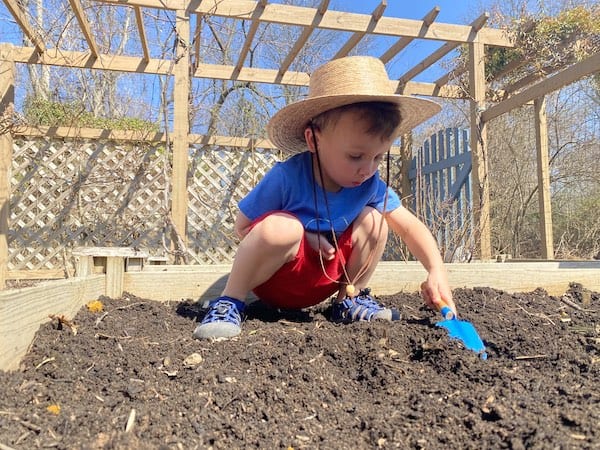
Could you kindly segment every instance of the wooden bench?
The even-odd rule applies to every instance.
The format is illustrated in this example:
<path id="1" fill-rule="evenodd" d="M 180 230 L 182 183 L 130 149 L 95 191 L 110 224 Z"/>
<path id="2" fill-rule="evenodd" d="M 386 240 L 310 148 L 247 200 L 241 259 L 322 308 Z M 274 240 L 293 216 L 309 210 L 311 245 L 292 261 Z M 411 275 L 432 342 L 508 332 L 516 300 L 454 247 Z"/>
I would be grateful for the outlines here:
<path id="1" fill-rule="evenodd" d="M 72 252 L 73 256 L 78 258 L 76 269 L 76 276 L 81 277 L 94 274 L 106 274 L 106 296 L 113 298 L 118 298 L 122 296 L 123 292 L 123 274 L 126 270 L 127 272 L 140 271 L 143 269 L 145 259 L 148 258 L 148 253 L 128 247 L 77 247 Z"/>

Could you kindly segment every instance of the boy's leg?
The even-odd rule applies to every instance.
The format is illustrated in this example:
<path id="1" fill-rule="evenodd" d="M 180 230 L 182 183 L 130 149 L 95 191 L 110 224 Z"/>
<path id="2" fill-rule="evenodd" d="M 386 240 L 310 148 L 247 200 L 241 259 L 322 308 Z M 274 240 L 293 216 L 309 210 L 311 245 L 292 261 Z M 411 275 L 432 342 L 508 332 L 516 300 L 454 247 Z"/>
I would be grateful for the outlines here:
<path id="1" fill-rule="evenodd" d="M 266 281 L 283 265 L 294 258 L 299 248 L 304 232 L 302 224 L 293 216 L 283 213 L 273 213 L 256 223 L 240 244 L 233 263 L 232 268 L 225 287 L 222 296 L 211 302 L 209 310 L 194 332 L 194 338 L 207 338 L 230 337 L 238 335 L 241 330 L 242 313 L 245 307 L 244 300 L 250 290 Z"/>
<path id="2" fill-rule="evenodd" d="M 341 288 L 332 309 L 332 320 L 336 322 L 343 322 L 347 323 L 356 321 L 380 319 L 387 320 L 397 320 L 401 317 L 399 311 L 395 309 L 385 308 L 371 297 L 370 292 L 366 287 L 375 269 L 383 254 L 387 240 L 388 228 L 384 218 L 377 210 L 367 206 L 353 223 L 352 242 L 352 252 L 347 262 L 346 269 L 349 277 L 358 293 L 347 296 L 345 285 Z"/>
<path id="3" fill-rule="evenodd" d="M 361 289 L 366 287 L 372 275 L 384 252 L 387 240 L 388 232 L 388 227 L 383 216 L 375 209 L 367 206 L 353 223 L 352 240 L 352 252 L 347 262 L 346 267 L 348 275 L 358 292 Z M 345 285 L 343 286 L 338 295 L 338 300 L 342 300 L 346 295 Z M 383 221 L 381 233 L 379 233 L 380 227 L 382 221 Z"/>
<path id="4" fill-rule="evenodd" d="M 267 216 L 255 225 L 240 243 L 223 294 L 235 298 L 243 300 L 250 290 L 266 281 L 282 266 L 293 259 L 297 253 L 304 234 L 304 229 L 301 222 L 293 216 L 285 213 L 274 213 Z"/>

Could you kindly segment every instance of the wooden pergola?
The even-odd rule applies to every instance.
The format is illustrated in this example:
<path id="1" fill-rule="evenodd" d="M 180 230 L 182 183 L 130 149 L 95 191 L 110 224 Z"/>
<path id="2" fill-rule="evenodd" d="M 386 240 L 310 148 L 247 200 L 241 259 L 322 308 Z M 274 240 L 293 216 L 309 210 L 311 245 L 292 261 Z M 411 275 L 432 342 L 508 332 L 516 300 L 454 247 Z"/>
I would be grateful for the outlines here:
<path id="1" fill-rule="evenodd" d="M 186 175 L 188 167 L 188 150 L 190 143 L 201 142 L 243 147 L 250 145 L 247 139 L 224 136 L 202 136 L 190 134 L 189 125 L 189 99 L 192 78 L 202 78 L 300 86 L 308 86 L 309 73 L 290 71 L 293 62 L 316 30 L 323 29 L 344 32 L 350 36 L 333 58 L 343 57 L 351 52 L 361 40 L 368 36 L 393 38 L 394 42 L 378 57 L 387 64 L 412 42 L 422 40 L 440 42 L 440 46 L 392 82 L 397 93 L 451 99 L 463 98 L 470 102 L 470 144 L 472 155 L 473 195 L 479 259 L 491 258 L 489 190 L 487 159 L 486 126 L 489 121 L 517 107 L 533 102 L 536 121 L 540 222 L 543 258 L 553 259 L 553 246 L 548 166 L 548 146 L 544 100 L 546 94 L 600 70 L 600 55 L 596 54 L 549 76 L 532 76 L 506 87 L 502 101 L 492 104 L 486 99 L 485 46 L 514 47 L 514 43 L 505 31 L 485 26 L 488 15 L 481 15 L 469 25 L 436 22 L 440 8 L 434 7 L 420 21 L 386 16 L 387 0 L 382 0 L 370 15 L 331 10 L 328 0 L 324 0 L 315 8 L 248 0 L 92 0 L 92 2 L 115 8 L 134 8 L 142 53 L 134 56 L 101 53 L 80 0 L 68 0 L 89 48 L 85 51 L 74 51 L 57 48 L 47 48 L 42 37 L 44 31 L 34 25 L 17 0 L 2 0 L 31 46 L 18 46 L 0 42 L 0 116 L 13 110 L 16 64 L 34 64 L 146 74 L 169 75 L 173 77 L 173 128 L 169 135 L 173 153 L 172 194 L 172 220 L 177 230 L 185 230 L 187 209 Z M 207 14 L 246 22 L 248 32 L 233 65 L 209 64 L 201 61 L 199 43 L 201 18 Z M 269 23 L 285 26 L 298 27 L 302 30 L 285 58 L 277 69 L 244 65 L 260 25 Z M 173 59 L 151 58 L 143 16 L 150 10 L 170 10 L 175 12 L 177 33 L 180 41 Z M 6 272 L 8 249 L 7 245 L 9 190 L 9 173 L 13 142 L 11 134 L 4 132 L 0 138 L 0 271 Z M 429 82 L 414 81 L 416 77 L 460 46 L 468 48 L 468 64 Z M 468 72 L 468 94 L 452 82 Z M 71 130 L 60 129 L 46 130 L 56 136 L 68 136 Z M 118 138 L 127 133 L 107 131 L 102 138 Z M 186 44 L 192 42 L 197 46 L 192 52 Z M 519 68 L 514 64 L 506 70 Z"/>

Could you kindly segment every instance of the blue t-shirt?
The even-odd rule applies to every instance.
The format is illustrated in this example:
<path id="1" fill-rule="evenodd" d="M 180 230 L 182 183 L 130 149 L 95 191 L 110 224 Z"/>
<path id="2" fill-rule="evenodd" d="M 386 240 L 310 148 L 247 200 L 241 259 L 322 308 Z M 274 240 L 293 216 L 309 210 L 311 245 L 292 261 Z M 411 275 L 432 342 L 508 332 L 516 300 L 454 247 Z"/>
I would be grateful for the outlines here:
<path id="1" fill-rule="evenodd" d="M 239 208 L 251 221 L 271 211 L 281 210 L 294 214 L 303 224 L 306 231 L 319 232 L 331 231 L 330 218 L 333 223 L 333 228 L 337 234 L 342 233 L 358 216 L 366 206 L 370 206 L 382 212 L 386 188 L 386 184 L 380 179 L 378 172 L 359 186 L 351 188 L 342 188 L 337 192 L 326 192 L 329 209 L 328 215 L 323 189 L 315 183 L 318 208 L 316 212 L 312 170 L 312 153 L 305 151 L 275 165 L 246 197 L 239 202 Z M 391 211 L 401 206 L 400 199 L 393 189 L 388 187 L 388 197 L 385 212 Z M 317 216 L 319 220 L 317 227 Z"/>

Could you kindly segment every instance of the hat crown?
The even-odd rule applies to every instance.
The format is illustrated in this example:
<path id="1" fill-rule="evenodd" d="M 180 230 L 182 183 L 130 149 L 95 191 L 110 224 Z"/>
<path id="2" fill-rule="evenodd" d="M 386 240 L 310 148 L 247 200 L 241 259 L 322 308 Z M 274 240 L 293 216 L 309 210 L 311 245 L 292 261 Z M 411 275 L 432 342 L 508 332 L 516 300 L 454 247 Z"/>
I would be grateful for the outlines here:
<path id="1" fill-rule="evenodd" d="M 374 57 L 352 56 L 333 60 L 325 64 L 315 71 L 310 78 L 308 98 L 343 95 L 393 95 L 394 91 L 382 61 Z"/>

